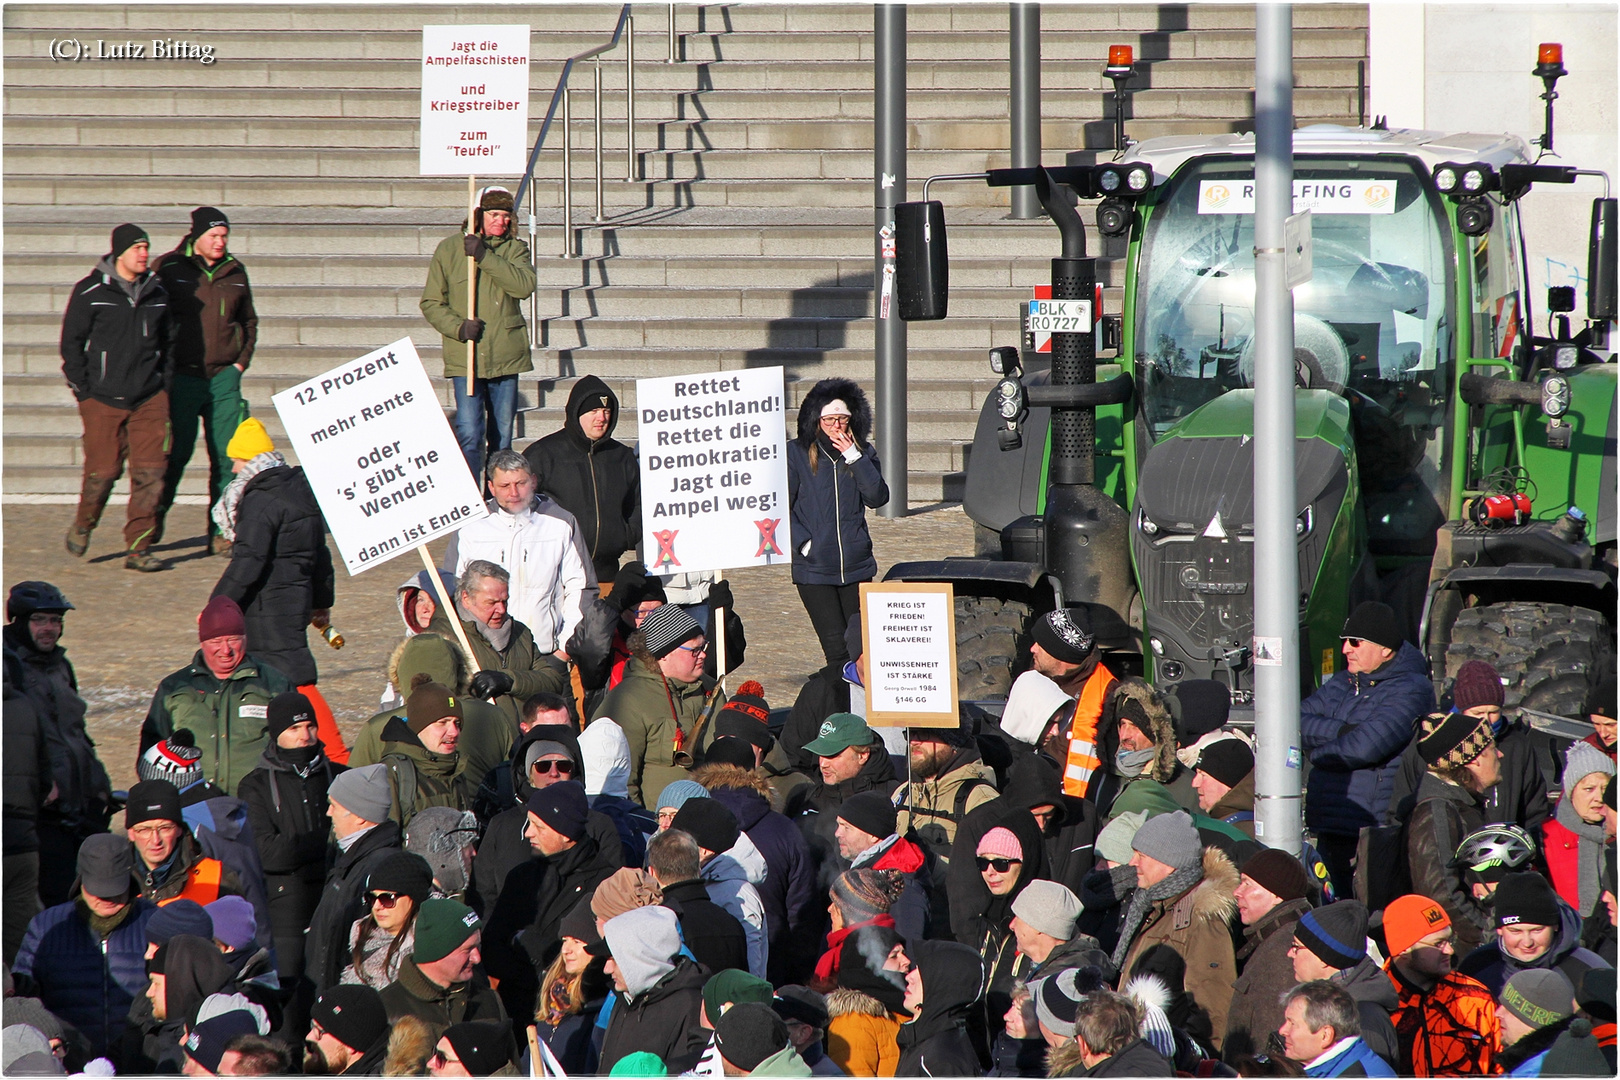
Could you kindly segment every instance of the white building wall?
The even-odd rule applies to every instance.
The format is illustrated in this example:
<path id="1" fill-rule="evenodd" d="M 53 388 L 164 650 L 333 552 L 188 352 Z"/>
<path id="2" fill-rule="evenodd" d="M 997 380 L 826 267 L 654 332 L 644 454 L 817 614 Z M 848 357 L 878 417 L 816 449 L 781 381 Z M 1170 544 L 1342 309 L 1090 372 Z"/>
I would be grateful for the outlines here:
<path id="1" fill-rule="evenodd" d="M 1620 94 L 1617 4 L 1372 3 L 1369 7 L 1369 115 L 1387 115 L 1390 126 L 1450 131 L 1509 132 L 1531 141 L 1543 132 L 1542 81 L 1531 74 L 1540 42 L 1561 42 L 1568 74 L 1558 82 L 1553 149 L 1543 162 L 1598 169 L 1620 182 L 1620 119 L 1616 119 Z M 1591 200 L 1604 192 L 1597 178 L 1581 178 L 1574 187 L 1538 186 L 1521 204 L 1531 268 L 1531 302 L 1538 318 L 1537 332 L 1544 332 L 1545 290 L 1548 285 L 1577 285 L 1578 313 L 1584 313 L 1587 234 Z"/>

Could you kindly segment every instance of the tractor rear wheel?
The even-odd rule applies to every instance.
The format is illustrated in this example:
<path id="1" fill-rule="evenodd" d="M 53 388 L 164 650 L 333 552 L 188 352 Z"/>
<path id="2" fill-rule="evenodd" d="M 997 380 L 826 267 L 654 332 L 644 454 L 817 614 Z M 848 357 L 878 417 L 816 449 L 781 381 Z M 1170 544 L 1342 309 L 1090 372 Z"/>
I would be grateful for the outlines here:
<path id="1" fill-rule="evenodd" d="M 954 600 L 957 641 L 958 695 L 960 700 L 1003 700 L 1010 691 L 1015 669 L 1027 666 L 1027 652 L 1033 608 L 1029 603 L 995 597 L 959 596 Z"/>
<path id="2" fill-rule="evenodd" d="M 1446 676 L 1449 684 L 1463 664 L 1476 658 L 1492 664 L 1505 681 L 1505 709 L 1527 708 L 1569 718 L 1583 717 L 1590 690 L 1602 676 L 1613 668 L 1615 630 L 1597 611 L 1564 605 L 1511 602 L 1463 609 L 1456 617 L 1446 655 Z"/>

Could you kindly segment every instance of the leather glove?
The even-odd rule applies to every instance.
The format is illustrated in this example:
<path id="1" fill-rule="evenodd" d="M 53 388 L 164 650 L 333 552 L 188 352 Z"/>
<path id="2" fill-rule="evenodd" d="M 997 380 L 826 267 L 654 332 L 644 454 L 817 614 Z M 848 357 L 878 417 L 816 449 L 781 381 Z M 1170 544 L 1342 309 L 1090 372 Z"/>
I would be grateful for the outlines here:
<path id="1" fill-rule="evenodd" d="M 483 670 L 473 676 L 469 687 L 472 697 L 483 700 L 492 700 L 496 697 L 509 694 L 514 686 L 514 679 L 505 672 L 494 670 Z"/>
<path id="2" fill-rule="evenodd" d="M 723 608 L 727 611 L 733 611 L 735 606 L 729 581 L 722 580 L 712 584 L 708 593 L 706 601 L 711 612 L 718 608 Z"/>
<path id="3" fill-rule="evenodd" d="M 621 611 L 631 609 L 639 605 L 644 595 L 647 570 L 645 564 L 639 561 L 632 561 L 619 570 L 613 581 L 611 591 L 607 599 Z"/>
<path id="4" fill-rule="evenodd" d="M 481 236 L 476 233 L 469 233 L 464 235 L 464 250 L 466 255 L 480 262 L 488 250 Z"/>
<path id="5" fill-rule="evenodd" d="M 461 341 L 480 341 L 484 329 L 484 321 L 479 319 L 465 319 L 459 329 L 457 337 Z"/>

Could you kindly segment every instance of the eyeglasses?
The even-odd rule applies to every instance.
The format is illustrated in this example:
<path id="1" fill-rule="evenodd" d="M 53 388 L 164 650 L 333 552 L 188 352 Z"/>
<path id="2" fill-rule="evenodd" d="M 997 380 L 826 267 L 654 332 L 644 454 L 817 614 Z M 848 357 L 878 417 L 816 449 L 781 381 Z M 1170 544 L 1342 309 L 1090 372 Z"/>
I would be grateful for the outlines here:
<path id="1" fill-rule="evenodd" d="M 708 644 L 704 643 L 696 646 L 690 646 L 682 645 L 676 647 L 682 650 L 697 655 L 705 655 L 708 651 Z"/>
<path id="2" fill-rule="evenodd" d="M 1007 873 L 1014 865 L 1021 865 L 1022 860 L 1014 859 L 977 857 L 975 861 L 978 868 L 981 872 L 992 869 L 998 873 Z"/>
<path id="3" fill-rule="evenodd" d="M 830 423 L 846 427 L 849 423 L 849 417 L 837 414 L 829 416 L 824 416 L 820 418 L 820 422 L 824 424 Z"/>
<path id="4" fill-rule="evenodd" d="M 575 767 L 573 762 L 568 760 L 537 760 L 531 767 L 534 772 L 547 775 L 560 775 L 564 776 L 571 775 Z"/>
<path id="5" fill-rule="evenodd" d="M 441 1069 L 450 1064 L 462 1064 L 458 1059 L 452 1059 L 442 1050 L 436 1049 L 432 1055 L 431 1055 L 426 1063 L 435 1068 Z"/>
<path id="6" fill-rule="evenodd" d="M 155 825 L 139 825 L 126 830 L 127 837 L 139 841 L 147 841 L 158 838 L 168 838 L 178 834 L 179 826 L 171 822 L 163 822 Z"/>
<path id="7" fill-rule="evenodd" d="M 368 904 L 379 905 L 384 908 L 391 909 L 396 905 L 400 897 L 397 893 L 381 891 L 367 893 Z"/>

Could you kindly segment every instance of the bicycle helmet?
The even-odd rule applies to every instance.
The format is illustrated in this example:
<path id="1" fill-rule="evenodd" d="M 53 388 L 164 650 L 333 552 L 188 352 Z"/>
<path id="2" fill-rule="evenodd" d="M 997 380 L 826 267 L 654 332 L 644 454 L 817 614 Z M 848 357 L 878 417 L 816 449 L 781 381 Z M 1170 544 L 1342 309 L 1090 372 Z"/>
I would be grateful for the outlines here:
<path id="1" fill-rule="evenodd" d="M 1517 825 L 1507 824 L 1491 824 L 1468 835 L 1457 848 L 1452 865 L 1471 872 L 1487 882 L 1498 880 L 1507 873 L 1527 869 L 1538 852 L 1537 843 L 1528 831 Z"/>
<path id="2" fill-rule="evenodd" d="M 7 616 L 10 621 L 26 618 L 37 611 L 62 612 L 75 609 L 57 587 L 47 582 L 30 580 L 17 583 L 11 588 L 7 602 Z"/>

